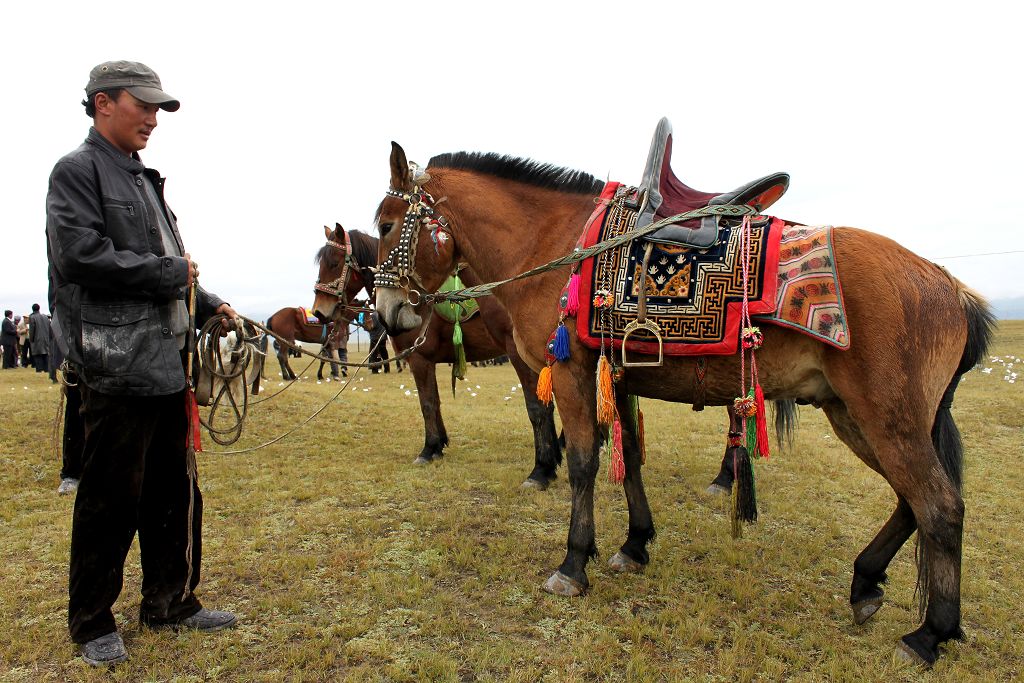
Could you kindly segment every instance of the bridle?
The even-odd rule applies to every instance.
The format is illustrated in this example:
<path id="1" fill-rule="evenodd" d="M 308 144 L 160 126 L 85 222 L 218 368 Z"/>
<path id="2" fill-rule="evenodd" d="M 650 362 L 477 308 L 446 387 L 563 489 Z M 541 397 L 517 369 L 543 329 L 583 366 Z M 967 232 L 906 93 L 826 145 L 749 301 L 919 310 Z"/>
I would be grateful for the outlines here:
<path id="1" fill-rule="evenodd" d="M 382 288 L 405 289 L 408 303 L 413 306 L 418 305 L 422 300 L 426 291 L 421 279 L 415 268 L 415 257 L 418 246 L 420 227 L 431 227 L 430 235 L 436 251 L 452 237 L 447 219 L 436 211 L 435 206 L 446 199 L 436 200 L 418 184 L 413 186 L 412 193 L 389 188 L 386 195 L 406 201 L 409 205 L 404 217 L 398 243 L 388 254 L 385 260 L 380 264 L 375 272 L 375 285 Z M 410 165 L 414 174 L 419 170 Z"/>
<path id="2" fill-rule="evenodd" d="M 341 243 L 329 238 L 326 242 L 327 247 L 341 251 L 343 255 L 341 272 L 337 278 L 327 283 L 322 283 L 317 280 L 314 284 L 314 290 L 337 298 L 345 308 L 352 308 L 346 299 L 346 293 L 353 269 L 357 269 L 371 300 L 373 296 L 374 280 L 373 276 L 367 276 L 367 272 L 373 269 L 356 262 L 352 256 L 352 245 L 347 231 L 340 229 L 342 237 Z"/>

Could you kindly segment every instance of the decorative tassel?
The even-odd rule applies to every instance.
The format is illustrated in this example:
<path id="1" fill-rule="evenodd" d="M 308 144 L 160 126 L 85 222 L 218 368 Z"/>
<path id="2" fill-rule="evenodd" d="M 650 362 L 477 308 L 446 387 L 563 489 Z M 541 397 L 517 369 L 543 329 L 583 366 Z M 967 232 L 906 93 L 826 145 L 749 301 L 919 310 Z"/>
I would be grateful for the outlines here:
<path id="1" fill-rule="evenodd" d="M 643 414 L 639 407 L 639 397 L 635 395 L 629 395 L 629 399 L 631 414 L 636 431 L 635 435 L 641 458 L 641 464 L 645 464 L 646 460 L 645 438 L 644 433 Z"/>
<path id="2" fill-rule="evenodd" d="M 732 538 L 742 538 L 742 526 L 744 522 L 750 523 L 757 520 L 756 494 L 753 469 L 749 454 L 738 433 L 730 432 L 730 446 L 727 451 L 727 456 L 732 457 L 735 476 L 731 522 Z"/>
<path id="3" fill-rule="evenodd" d="M 611 368 L 606 356 L 600 355 L 597 371 L 597 418 L 599 425 L 611 426 L 615 419 L 615 403 L 612 385 Z"/>
<path id="4" fill-rule="evenodd" d="M 579 306 L 579 286 L 580 277 L 578 273 L 573 273 L 570 277 L 568 287 L 567 298 L 567 302 L 565 307 L 565 311 L 567 315 L 573 316 L 577 314 Z"/>
<path id="5" fill-rule="evenodd" d="M 453 395 L 455 395 L 456 379 L 464 380 L 467 366 L 461 325 L 456 315 L 452 340 L 454 348 L 455 357 L 455 361 L 452 366 L 451 384 Z"/>
<path id="6" fill-rule="evenodd" d="M 757 412 L 755 417 L 756 423 L 756 456 L 768 459 L 770 455 L 764 395 L 759 383 L 755 385 L 755 401 Z"/>
<path id="7" fill-rule="evenodd" d="M 611 433 L 612 449 L 609 467 L 609 480 L 614 483 L 619 484 L 623 483 L 625 475 L 625 469 L 622 442 L 622 430 L 621 421 L 616 414 Z"/>
<path id="8" fill-rule="evenodd" d="M 551 370 L 550 366 L 545 366 L 539 374 L 536 392 L 537 398 L 545 405 L 550 405 L 553 395 Z"/>
<path id="9" fill-rule="evenodd" d="M 564 362 L 568 360 L 570 356 L 569 343 L 569 337 L 565 324 L 561 322 L 556 329 L 554 342 L 552 349 L 552 353 L 557 361 Z"/>
<path id="10" fill-rule="evenodd" d="M 197 400 L 193 390 L 190 387 L 186 392 L 186 407 L 189 423 L 187 442 L 192 441 L 186 445 L 191 448 L 194 452 L 202 452 L 201 437 L 201 423 Z"/>

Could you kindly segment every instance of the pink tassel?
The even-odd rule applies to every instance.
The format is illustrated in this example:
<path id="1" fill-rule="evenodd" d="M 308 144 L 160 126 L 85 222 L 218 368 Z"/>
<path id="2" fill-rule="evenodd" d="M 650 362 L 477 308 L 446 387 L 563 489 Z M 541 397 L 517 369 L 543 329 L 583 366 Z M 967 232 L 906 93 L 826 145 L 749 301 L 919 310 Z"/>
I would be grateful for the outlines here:
<path id="1" fill-rule="evenodd" d="M 623 483 L 625 475 L 625 471 L 622 444 L 622 436 L 621 421 L 616 417 L 612 429 L 612 447 L 611 460 L 609 466 L 609 480 L 614 483 L 619 484 Z"/>
<path id="2" fill-rule="evenodd" d="M 756 421 L 757 449 L 760 456 L 767 459 L 770 457 L 764 395 L 760 384 L 755 384 L 755 402 L 757 410 L 755 421 Z"/>
<path id="3" fill-rule="evenodd" d="M 567 301 L 565 309 L 567 315 L 574 316 L 578 312 L 579 306 L 579 283 L 580 277 L 578 273 L 573 273 L 570 277 L 567 295 Z"/>

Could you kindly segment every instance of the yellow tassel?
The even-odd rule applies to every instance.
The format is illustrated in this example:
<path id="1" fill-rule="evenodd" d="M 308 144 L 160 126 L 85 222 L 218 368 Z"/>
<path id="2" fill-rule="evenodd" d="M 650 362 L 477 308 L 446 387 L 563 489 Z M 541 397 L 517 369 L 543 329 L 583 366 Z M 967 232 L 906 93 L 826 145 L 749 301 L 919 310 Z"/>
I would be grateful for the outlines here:
<path id="1" fill-rule="evenodd" d="M 603 354 L 599 360 L 597 375 L 598 384 L 597 395 L 597 418 L 599 424 L 609 426 L 613 424 L 615 417 L 615 401 L 612 386 L 611 365 Z"/>
<path id="2" fill-rule="evenodd" d="M 550 366 L 545 366 L 539 374 L 536 392 L 537 397 L 544 405 L 550 405 L 552 398 L 552 383 L 551 370 Z"/>

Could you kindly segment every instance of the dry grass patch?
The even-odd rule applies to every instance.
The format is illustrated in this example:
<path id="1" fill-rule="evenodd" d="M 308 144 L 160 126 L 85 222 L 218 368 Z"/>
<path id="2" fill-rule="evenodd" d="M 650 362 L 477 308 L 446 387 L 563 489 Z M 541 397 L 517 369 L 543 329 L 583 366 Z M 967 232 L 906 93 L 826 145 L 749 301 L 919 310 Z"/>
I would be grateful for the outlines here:
<path id="1" fill-rule="evenodd" d="M 651 546 L 652 563 L 642 575 L 614 576 L 603 564 L 624 540 L 627 516 L 623 493 L 601 476 L 594 509 L 602 558 L 591 566 L 592 591 L 582 599 L 565 600 L 544 594 L 539 586 L 563 558 L 569 507 L 566 474 L 546 493 L 524 492 L 517 487 L 532 467 L 531 433 L 511 368 L 473 368 L 454 399 L 444 393 L 444 412 L 452 443 L 442 464 L 420 469 L 410 464 L 422 445 L 422 425 L 409 374 L 359 375 L 322 416 L 287 440 L 244 456 L 201 455 L 200 468 L 206 508 L 202 598 L 210 607 L 236 610 L 242 617 L 239 628 L 214 635 L 152 633 L 137 626 L 140 581 L 137 550 L 128 557 L 125 588 L 115 610 L 132 659 L 109 675 L 84 666 L 66 635 L 67 561 L 72 500 L 55 495 L 59 463 L 49 441 L 58 394 L 45 377 L 23 369 L 0 373 L 4 417 L 0 433 L 0 553 L 5 568 L 0 584 L 0 679 L 7 681 L 72 680 L 646 681 L 651 680 L 1012 680 L 1021 676 L 1024 543 L 1018 529 L 1024 510 L 1022 384 L 1003 379 L 1014 354 L 1024 355 L 1024 322 L 1010 322 L 1001 327 L 988 373 L 972 370 L 958 392 L 954 413 L 965 438 L 967 463 L 963 593 L 966 642 L 951 645 L 932 673 L 893 663 L 895 641 L 916 625 L 912 544 L 893 561 L 885 606 L 866 627 L 853 627 L 847 603 L 853 559 L 888 517 L 896 500 L 888 487 L 835 439 L 821 413 L 802 407 L 796 445 L 757 467 L 762 520 L 736 542 L 729 537 L 726 503 L 701 493 L 717 469 L 724 445 L 723 411 L 644 401 L 649 455 L 645 478 L 659 536 Z M 336 392 L 338 383 L 316 384 L 313 367 L 307 378 L 278 398 L 255 406 L 242 445 L 259 444 L 297 424 Z"/>

